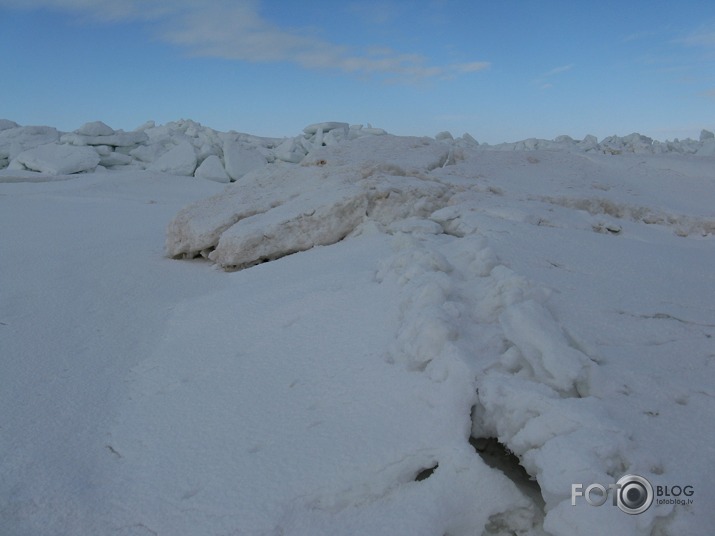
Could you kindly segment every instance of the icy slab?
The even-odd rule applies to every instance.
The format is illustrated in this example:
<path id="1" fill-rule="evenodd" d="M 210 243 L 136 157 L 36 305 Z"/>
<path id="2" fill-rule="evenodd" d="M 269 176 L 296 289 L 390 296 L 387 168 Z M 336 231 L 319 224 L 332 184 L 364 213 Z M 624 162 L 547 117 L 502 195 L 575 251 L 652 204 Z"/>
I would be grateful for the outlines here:
<path id="1" fill-rule="evenodd" d="M 115 130 L 110 127 L 104 123 L 100 121 L 93 121 L 95 122 L 90 122 L 83 125 L 78 129 L 74 131 L 77 134 L 88 136 L 107 136 L 115 134 Z"/>
<path id="2" fill-rule="evenodd" d="M 404 138 L 390 137 L 385 140 L 370 136 L 344 144 L 316 149 L 298 166 L 285 163 L 271 164 L 249 173 L 224 193 L 196 203 L 182 210 L 168 227 L 166 253 L 171 257 L 204 255 L 225 268 L 238 268 L 341 240 L 367 218 L 386 226 L 399 219 L 427 216 L 447 202 L 447 188 L 427 178 L 427 172 L 447 162 L 449 150 L 442 145 L 426 138 Z"/>
<path id="3" fill-rule="evenodd" d="M 197 158 L 195 150 L 192 144 L 185 140 L 163 154 L 152 163 L 147 169 L 151 171 L 162 172 L 174 175 L 185 176 L 193 176 L 197 166 Z"/>
<path id="4" fill-rule="evenodd" d="M 341 129 L 346 132 L 349 128 L 348 123 L 336 122 L 323 122 L 321 123 L 317 123 L 306 126 L 303 130 L 304 134 L 311 135 L 318 133 L 319 130 L 325 133 L 335 129 Z"/>
<path id="5" fill-rule="evenodd" d="M 146 133 L 140 131 L 124 132 L 118 131 L 109 135 L 88 135 L 73 133 L 63 134 L 60 140 L 62 143 L 80 146 L 87 145 L 93 146 L 100 145 L 105 145 L 115 147 L 130 147 L 144 143 L 148 140 Z"/>
<path id="6" fill-rule="evenodd" d="M 15 160 L 26 169 L 56 175 L 70 174 L 93 171 L 101 161 L 97 151 L 87 147 L 76 147 L 54 144 L 48 144 L 22 152 Z"/>
<path id="7" fill-rule="evenodd" d="M 223 150 L 225 165 L 225 173 L 234 181 L 239 179 L 252 170 L 263 167 L 267 162 L 266 158 L 257 150 L 246 148 L 235 141 L 227 140 L 223 146 Z"/>
<path id="8" fill-rule="evenodd" d="M 134 159 L 130 156 L 118 152 L 110 151 L 105 154 L 100 154 L 100 165 L 108 168 L 112 167 L 129 165 L 133 163 Z"/>
<path id="9" fill-rule="evenodd" d="M 24 127 L 8 128 L 0 131 L 0 159 L 5 159 L 12 160 L 23 151 L 37 147 L 41 145 L 57 142 L 59 140 L 60 134 L 55 128 L 43 126 L 22 126 Z"/>
<path id="10" fill-rule="evenodd" d="M 307 194 L 286 202 L 266 212 L 241 219 L 222 233 L 215 250 L 208 255 L 209 259 L 226 268 L 242 267 L 264 261 L 276 259 L 295 252 L 304 251 L 319 245 L 329 245 L 340 241 L 361 223 L 366 214 L 368 206 L 368 198 L 360 188 L 348 187 L 324 192 L 317 190 L 310 192 L 316 196 Z"/>
<path id="11" fill-rule="evenodd" d="M 209 155 L 198 167 L 195 172 L 195 177 L 222 183 L 230 183 L 230 178 L 226 172 L 222 163 L 219 157 L 215 155 Z"/>

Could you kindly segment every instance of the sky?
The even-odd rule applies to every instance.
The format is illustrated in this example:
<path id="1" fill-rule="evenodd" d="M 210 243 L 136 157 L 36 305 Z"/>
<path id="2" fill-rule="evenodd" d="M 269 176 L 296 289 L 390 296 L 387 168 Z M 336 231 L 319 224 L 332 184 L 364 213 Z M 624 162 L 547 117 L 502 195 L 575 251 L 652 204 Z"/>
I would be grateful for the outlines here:
<path id="1" fill-rule="evenodd" d="M 575 138 L 641 133 L 657 139 L 698 138 L 701 129 L 715 130 L 715 2 L 682 1 L 467 0 L 307 0 L 300 2 L 269 0 L 0 0 L 0 117 L 26 125 L 50 125 L 67 132 L 99 119 L 116 129 L 131 130 L 150 120 L 160 123 L 189 118 L 215 129 L 278 137 L 298 135 L 310 122 L 341 121 L 383 128 L 392 134 L 433 136 L 446 129 L 456 137 L 467 132 L 481 142 L 496 143 L 533 137 L 551 139 L 564 133 Z"/>

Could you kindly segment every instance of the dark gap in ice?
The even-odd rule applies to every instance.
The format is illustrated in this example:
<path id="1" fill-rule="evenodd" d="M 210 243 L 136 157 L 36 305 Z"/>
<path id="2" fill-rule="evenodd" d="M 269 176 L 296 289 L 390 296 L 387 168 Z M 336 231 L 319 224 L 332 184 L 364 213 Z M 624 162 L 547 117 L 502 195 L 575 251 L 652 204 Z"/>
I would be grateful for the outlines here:
<path id="1" fill-rule="evenodd" d="M 431 476 L 438 467 L 439 465 L 437 464 L 432 467 L 426 468 L 425 468 L 419 471 L 415 477 L 415 481 L 421 481 L 425 480 Z"/>
<path id="2" fill-rule="evenodd" d="M 484 461 L 488 465 L 503 472 L 522 492 L 533 500 L 536 506 L 543 511 L 545 506 L 540 487 L 537 481 L 531 477 L 520 463 L 519 458 L 497 439 L 492 437 L 486 438 L 482 438 L 470 437 L 469 442 Z"/>

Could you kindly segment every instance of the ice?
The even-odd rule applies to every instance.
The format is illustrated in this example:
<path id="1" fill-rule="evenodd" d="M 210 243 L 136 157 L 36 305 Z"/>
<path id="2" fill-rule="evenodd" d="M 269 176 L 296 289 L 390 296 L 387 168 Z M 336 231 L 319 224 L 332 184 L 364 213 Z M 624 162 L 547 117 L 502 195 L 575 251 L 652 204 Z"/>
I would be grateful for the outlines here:
<path id="1" fill-rule="evenodd" d="M 244 148 L 238 142 L 227 140 L 223 146 L 223 152 L 225 164 L 225 173 L 234 181 L 239 179 L 252 170 L 260 168 L 266 164 L 267 160 L 260 152 L 255 149 Z"/>
<path id="2" fill-rule="evenodd" d="M 230 178 L 226 172 L 222 163 L 219 157 L 215 155 L 210 155 L 197 167 L 195 174 L 196 177 L 223 183 L 226 183 L 230 182 Z"/>
<path id="3" fill-rule="evenodd" d="M 54 144 L 47 144 L 20 153 L 14 160 L 29 170 L 58 175 L 94 171 L 100 161 L 98 153 L 93 149 L 85 147 L 76 147 Z"/>
<path id="4" fill-rule="evenodd" d="M 144 132 L 127 132 L 117 131 L 112 134 L 106 135 L 89 135 L 73 133 L 63 134 L 60 140 L 62 143 L 81 146 L 84 145 L 105 145 L 115 147 L 131 147 L 146 142 L 148 138 Z"/>
<path id="5" fill-rule="evenodd" d="M 300 167 L 286 163 L 259 168 L 243 176 L 241 180 L 223 194 L 184 209 L 170 225 L 166 243 L 167 254 L 171 257 L 204 255 L 225 268 L 233 269 L 280 257 L 319 245 L 327 245 L 343 239 L 368 217 L 386 226 L 399 219 L 427 215 L 446 203 L 444 186 L 419 176 L 446 160 L 446 150 L 434 142 L 416 139 L 394 140 L 406 150 L 396 163 L 379 158 L 390 158 L 380 139 L 366 136 L 343 146 L 322 147 L 311 152 Z"/>
<path id="6" fill-rule="evenodd" d="M 4 119 L 0 119 L 0 131 L 19 127 L 19 125 L 15 122 L 10 120 Z"/>
<path id="7" fill-rule="evenodd" d="M 368 199 L 360 190 L 348 188 L 321 194 L 316 202 L 309 196 L 305 195 L 295 200 L 289 200 L 265 213 L 260 213 L 241 219 L 222 233 L 214 250 L 207 257 L 225 268 L 231 269 L 248 266 L 256 263 L 275 259 L 293 253 L 306 250 L 319 245 L 329 245 L 339 241 L 355 229 L 365 216 L 368 205 Z"/>
<path id="8" fill-rule="evenodd" d="M 306 126 L 303 130 L 304 134 L 311 135 L 316 134 L 319 132 L 326 133 L 332 130 L 336 129 L 340 129 L 346 132 L 349 128 L 348 123 L 334 122 L 323 122 Z"/>
<path id="9" fill-rule="evenodd" d="M 170 149 L 155 160 L 152 163 L 147 169 L 152 171 L 168 173 L 173 175 L 188 176 L 193 176 L 197 166 L 197 158 L 195 150 L 192 144 L 185 140 Z"/>
<path id="10" fill-rule="evenodd" d="M 22 152 L 26 150 L 35 148 L 41 145 L 57 142 L 60 135 L 58 131 L 52 127 L 38 126 L 27 126 L 11 127 L 0 130 L 0 167 L 3 160 L 9 162 Z"/>
<path id="11" fill-rule="evenodd" d="M 394 136 L 371 126 L 317 121 L 292 138 L 265 138 L 237 132 L 221 133 L 188 119 L 161 125 L 150 122 L 127 134 L 93 122 L 72 133 L 0 122 L 0 249 L 0 355 L 7 356 L 0 379 L 0 504 L 2 529 L 9 534 L 252 534 L 333 535 L 372 534 L 570 536 L 602 533 L 671 536 L 706 534 L 713 522 L 708 507 L 715 499 L 711 459 L 715 402 L 712 340 L 715 328 L 712 240 L 715 232 L 712 136 L 661 142 L 636 134 L 578 140 L 568 136 L 491 146 L 443 132 L 433 138 Z M 655 485 L 694 485 L 693 505 L 653 504 L 645 514 L 627 515 L 609 502 L 598 508 L 570 498 L 573 483 L 610 485 L 628 472 L 644 476 Z M 47 151 L 91 155 L 99 171 L 58 175 L 25 169 L 18 154 Z M 134 140 L 129 146 L 112 144 L 124 133 Z M 58 172 L 61 153 L 48 160 Z"/>
<path id="12" fill-rule="evenodd" d="M 100 121 L 96 121 L 94 122 L 90 122 L 85 124 L 75 131 L 76 134 L 84 135 L 89 136 L 107 136 L 115 134 L 115 130 L 110 127 L 104 123 Z"/>

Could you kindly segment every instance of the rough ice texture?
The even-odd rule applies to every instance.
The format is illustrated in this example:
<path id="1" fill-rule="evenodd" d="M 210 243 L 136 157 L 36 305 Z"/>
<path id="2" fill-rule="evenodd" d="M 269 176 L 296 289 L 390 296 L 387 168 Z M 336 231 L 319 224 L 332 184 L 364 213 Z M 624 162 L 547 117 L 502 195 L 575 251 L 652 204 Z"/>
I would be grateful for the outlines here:
<path id="1" fill-rule="evenodd" d="M 203 200 L 183 209 L 169 225 L 165 250 L 170 257 L 204 255 L 225 268 L 242 267 L 310 248 L 340 241 L 367 218 L 386 226 L 398 219 L 427 215 L 446 203 L 444 186 L 426 178 L 426 172 L 447 162 L 449 152 L 446 147 L 426 138 L 390 138 L 391 151 L 384 148 L 384 140 L 367 136 L 348 144 L 316 148 L 300 166 L 283 163 L 266 166 L 249 173 L 224 193 Z M 393 155 L 396 146 L 401 151 L 396 160 Z"/>
<path id="2" fill-rule="evenodd" d="M 97 151 L 87 147 L 77 147 L 54 144 L 47 144 L 20 153 L 15 160 L 26 169 L 56 175 L 93 171 L 101 161 Z"/>

